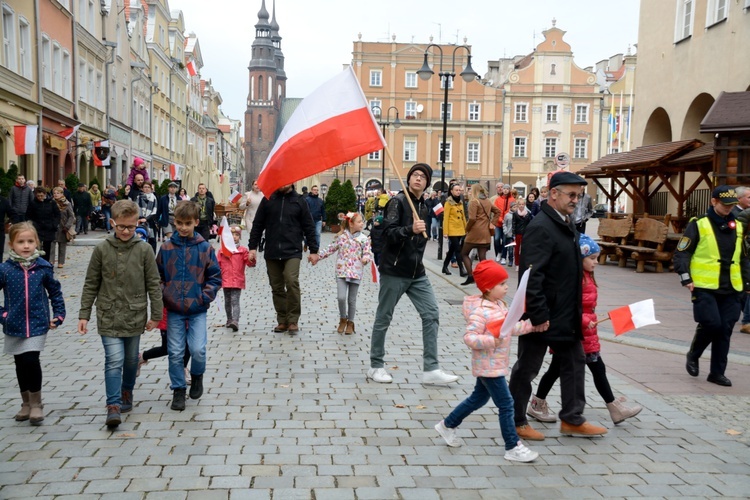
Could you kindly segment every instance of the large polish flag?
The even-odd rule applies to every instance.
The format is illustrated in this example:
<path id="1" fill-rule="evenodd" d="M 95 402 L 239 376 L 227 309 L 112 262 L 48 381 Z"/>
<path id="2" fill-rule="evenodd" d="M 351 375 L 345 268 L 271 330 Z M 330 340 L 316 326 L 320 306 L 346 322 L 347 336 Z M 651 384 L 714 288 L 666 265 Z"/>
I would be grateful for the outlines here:
<path id="1" fill-rule="evenodd" d="M 351 66 L 319 87 L 301 102 L 282 131 L 262 169 L 257 182 L 267 197 L 279 188 L 385 147 L 386 143 L 374 118 Z"/>
<path id="2" fill-rule="evenodd" d="M 38 134 L 38 125 L 16 125 L 14 128 L 14 147 L 16 155 L 36 154 L 36 149 Z"/>

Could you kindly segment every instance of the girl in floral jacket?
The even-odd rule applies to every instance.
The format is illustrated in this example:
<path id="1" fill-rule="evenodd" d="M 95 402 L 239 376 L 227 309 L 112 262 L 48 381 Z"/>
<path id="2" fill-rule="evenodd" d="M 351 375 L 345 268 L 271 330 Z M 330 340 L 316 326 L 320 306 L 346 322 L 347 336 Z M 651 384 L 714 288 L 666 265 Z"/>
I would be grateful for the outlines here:
<path id="1" fill-rule="evenodd" d="M 538 458 L 538 453 L 530 450 L 520 441 L 515 428 L 514 417 L 514 403 L 505 379 L 510 374 L 509 365 L 511 334 L 517 335 L 531 332 L 531 325 L 529 321 L 518 322 L 513 327 L 511 332 L 500 332 L 508 311 L 503 299 L 508 289 L 507 281 L 508 275 L 504 268 L 494 260 L 484 260 L 479 263 L 474 271 L 474 279 L 482 295 L 465 297 L 463 310 L 467 325 L 464 341 L 472 351 L 472 373 L 477 379 L 473 393 L 466 399 L 447 417 L 434 427 L 450 447 L 459 447 L 463 443 L 456 435 L 456 429 L 466 417 L 486 404 L 491 397 L 498 408 L 499 421 L 506 452 L 504 458 L 511 461 L 530 462 Z"/>
<path id="2" fill-rule="evenodd" d="M 340 321 L 336 332 L 348 335 L 355 333 L 354 319 L 356 310 L 356 300 L 360 283 L 363 276 L 364 266 L 372 260 L 371 244 L 369 237 L 361 233 L 364 226 L 363 214 L 348 212 L 342 220 L 342 229 L 338 234 L 335 240 L 325 249 L 319 252 L 319 258 L 323 259 L 337 251 L 336 270 L 337 292 L 340 315 Z"/>

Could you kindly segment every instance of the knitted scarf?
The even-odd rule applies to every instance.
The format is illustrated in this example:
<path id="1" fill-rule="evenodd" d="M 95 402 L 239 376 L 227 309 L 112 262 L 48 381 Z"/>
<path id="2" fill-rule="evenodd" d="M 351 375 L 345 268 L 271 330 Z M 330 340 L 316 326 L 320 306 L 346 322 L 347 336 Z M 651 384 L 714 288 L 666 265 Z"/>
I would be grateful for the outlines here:
<path id="1" fill-rule="evenodd" d="M 45 253 L 37 249 L 28 257 L 23 257 L 19 255 L 12 249 L 9 252 L 9 256 L 12 261 L 19 263 L 22 267 L 27 268 L 31 267 L 35 262 L 37 258 L 38 258 Z"/>

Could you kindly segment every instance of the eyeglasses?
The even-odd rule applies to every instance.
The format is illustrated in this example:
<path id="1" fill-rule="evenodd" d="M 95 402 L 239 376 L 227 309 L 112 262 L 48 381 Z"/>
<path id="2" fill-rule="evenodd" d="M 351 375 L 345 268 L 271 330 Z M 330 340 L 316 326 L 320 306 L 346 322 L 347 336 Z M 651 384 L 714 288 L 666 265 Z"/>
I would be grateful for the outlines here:
<path id="1" fill-rule="evenodd" d="M 135 231 L 135 229 L 139 226 L 133 225 L 118 225 L 117 223 L 113 222 L 113 224 L 116 230 L 131 232 Z"/>
<path id="2" fill-rule="evenodd" d="M 413 177 L 421 179 L 427 179 L 427 176 L 423 174 L 415 172 L 410 176 Z"/>
<path id="3" fill-rule="evenodd" d="M 567 192 L 560 190 L 555 189 L 561 194 L 566 195 L 567 195 L 571 201 L 574 200 L 578 199 L 582 197 L 582 194 L 578 192 L 570 191 L 572 192 Z"/>

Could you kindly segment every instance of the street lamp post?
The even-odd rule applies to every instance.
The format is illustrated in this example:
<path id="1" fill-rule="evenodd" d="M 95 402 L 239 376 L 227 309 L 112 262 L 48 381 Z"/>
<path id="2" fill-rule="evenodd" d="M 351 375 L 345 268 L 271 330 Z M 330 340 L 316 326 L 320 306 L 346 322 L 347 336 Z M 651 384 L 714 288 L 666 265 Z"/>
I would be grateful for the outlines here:
<path id="1" fill-rule="evenodd" d="M 441 46 L 434 44 L 429 44 L 425 50 L 423 66 L 416 72 L 422 80 L 429 80 L 434 73 L 428 63 L 429 48 L 434 47 L 438 49 L 440 56 L 440 65 L 439 76 L 444 87 L 444 97 L 442 113 L 443 131 L 441 153 L 440 157 L 441 165 L 441 180 L 440 189 L 445 197 L 446 190 L 445 177 L 445 168 L 447 141 L 448 99 L 448 92 L 452 82 L 456 75 L 455 70 L 455 62 L 457 50 L 462 48 L 467 51 L 468 57 L 466 66 L 459 75 L 468 83 L 480 77 L 471 66 L 471 55 L 470 48 L 466 45 L 456 46 L 453 50 L 450 69 L 443 70 L 443 52 Z M 442 259 L 443 237 L 442 225 L 440 217 L 438 229 L 439 234 L 437 259 Z"/>
<path id="2" fill-rule="evenodd" d="M 383 137 L 385 138 L 386 128 L 392 124 L 397 130 L 401 125 L 398 108 L 391 106 L 386 110 L 385 116 L 385 120 L 382 119 L 383 115 L 382 107 L 373 104 L 372 109 L 378 108 L 379 112 L 379 116 L 380 120 L 378 122 L 381 127 Z M 385 147 L 381 151 L 381 184 L 384 191 L 385 191 Z M 396 117 L 393 122 L 389 122 L 390 111 L 393 109 L 396 113 Z"/>
<path id="3" fill-rule="evenodd" d="M 358 184 L 355 189 L 357 197 L 357 209 L 356 211 L 360 212 L 361 201 L 363 194 L 363 187 L 359 184 Z"/>
<path id="4" fill-rule="evenodd" d="M 511 162 L 509 162 L 507 166 L 508 174 L 509 175 L 508 179 L 508 183 L 511 187 L 512 190 L 512 183 L 511 174 L 513 167 Z"/>

